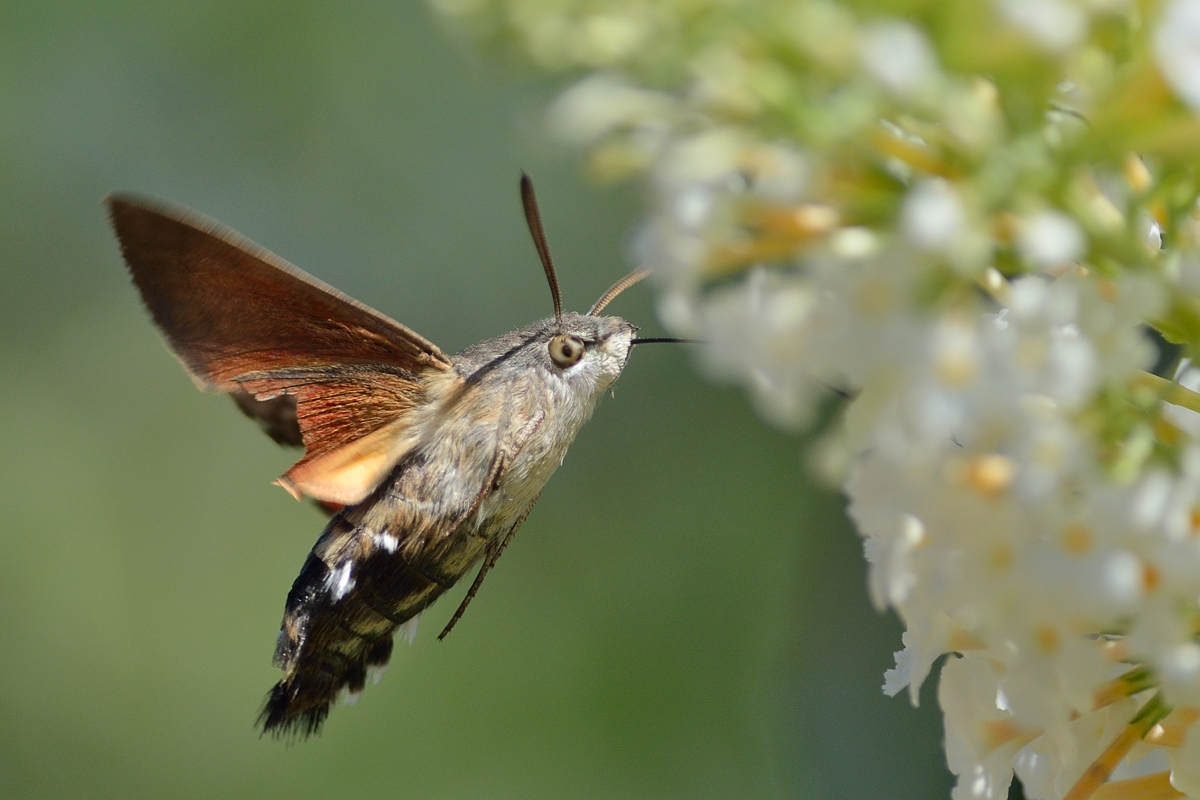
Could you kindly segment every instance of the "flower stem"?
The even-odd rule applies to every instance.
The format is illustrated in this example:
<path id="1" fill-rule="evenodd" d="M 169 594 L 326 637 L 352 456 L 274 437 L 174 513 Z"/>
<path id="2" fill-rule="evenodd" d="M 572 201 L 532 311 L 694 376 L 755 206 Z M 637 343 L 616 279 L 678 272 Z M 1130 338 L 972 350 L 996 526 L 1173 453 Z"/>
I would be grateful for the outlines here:
<path id="1" fill-rule="evenodd" d="M 1161 699 L 1161 695 L 1155 695 L 1133 719 L 1130 723 L 1087 769 L 1068 793 L 1064 796 L 1063 800 L 1087 800 L 1094 797 L 1099 789 L 1103 786 L 1116 768 L 1134 746 L 1163 718 L 1171 711 L 1170 707 Z"/>
<path id="2" fill-rule="evenodd" d="M 1184 387 L 1177 383 L 1147 372 L 1138 372 L 1131 382 L 1132 388 L 1136 389 L 1141 388 L 1151 390 L 1160 397 L 1163 401 L 1184 407 L 1194 411 L 1200 412 L 1200 394 Z"/>
<path id="3" fill-rule="evenodd" d="M 1186 797 L 1184 793 L 1178 791 L 1170 784 L 1170 773 L 1166 771 L 1124 780 L 1107 783 L 1097 789 L 1093 796 L 1093 800 L 1170 800 Z"/>

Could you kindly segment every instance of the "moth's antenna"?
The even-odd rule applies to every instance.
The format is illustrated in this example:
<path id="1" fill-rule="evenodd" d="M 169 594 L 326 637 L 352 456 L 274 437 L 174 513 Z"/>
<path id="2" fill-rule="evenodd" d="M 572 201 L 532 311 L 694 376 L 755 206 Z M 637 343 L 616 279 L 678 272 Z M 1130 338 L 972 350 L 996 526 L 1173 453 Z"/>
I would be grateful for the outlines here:
<path id="1" fill-rule="evenodd" d="M 556 321 L 561 327 L 562 306 L 559 286 L 554 266 L 549 251 L 531 179 L 523 170 L 520 183 L 521 194 L 525 216 L 531 235 L 547 276 L 553 300 Z"/>
<path id="2" fill-rule="evenodd" d="M 649 276 L 650 270 L 636 270 L 617 281 L 600 297 L 588 312 L 588 316 L 594 316 L 604 309 L 611 301 L 621 293 Z"/>

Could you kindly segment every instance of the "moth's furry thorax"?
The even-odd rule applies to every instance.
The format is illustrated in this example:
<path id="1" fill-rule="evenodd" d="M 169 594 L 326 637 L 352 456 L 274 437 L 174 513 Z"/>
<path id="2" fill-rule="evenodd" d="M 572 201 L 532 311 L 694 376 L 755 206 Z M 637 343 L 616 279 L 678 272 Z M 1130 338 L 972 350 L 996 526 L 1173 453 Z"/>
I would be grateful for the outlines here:
<path id="1" fill-rule="evenodd" d="M 561 462 L 570 444 L 591 416 L 601 395 L 620 375 L 626 363 L 637 327 L 619 317 L 564 314 L 561 323 L 553 318 L 543 319 L 520 330 L 480 342 L 452 358 L 455 369 L 470 387 L 461 409 L 449 413 L 488 418 L 473 436 L 463 429 L 463 441 L 479 441 L 479 435 L 496 437 L 490 446 L 505 451 L 509 461 L 501 492 L 480 507 L 481 515 L 505 505 L 508 513 L 523 513 Z M 586 350 L 578 363 L 565 368 L 558 367 L 549 355 L 548 342 L 560 333 L 575 336 L 584 342 Z"/>

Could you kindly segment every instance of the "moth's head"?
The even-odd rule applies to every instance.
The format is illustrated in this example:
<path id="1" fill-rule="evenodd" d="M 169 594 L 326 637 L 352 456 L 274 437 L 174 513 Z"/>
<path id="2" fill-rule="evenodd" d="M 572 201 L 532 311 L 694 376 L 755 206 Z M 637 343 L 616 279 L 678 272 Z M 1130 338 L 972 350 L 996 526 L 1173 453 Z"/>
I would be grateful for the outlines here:
<path id="1" fill-rule="evenodd" d="M 622 372 L 627 361 L 638 327 L 620 317 L 577 314 L 565 314 L 558 318 L 550 318 L 531 326 L 532 340 L 527 350 L 527 357 L 536 362 L 538 368 L 552 379 L 560 380 L 583 395 L 598 394 L 608 388 Z"/>
<path id="2" fill-rule="evenodd" d="M 534 366 L 551 378 L 573 387 L 577 394 L 596 396 L 614 382 L 624 368 L 638 327 L 618 317 L 601 316 L 600 312 L 621 292 L 645 278 L 647 272 L 637 271 L 621 279 L 596 301 L 587 314 L 563 313 L 557 275 L 549 252 L 532 183 L 528 175 L 521 173 L 521 195 L 527 223 L 546 275 L 554 306 L 555 318 L 543 320 L 515 334 L 521 362 L 526 366 Z"/>
<path id="3" fill-rule="evenodd" d="M 615 381 L 623 369 L 634 344 L 668 339 L 634 339 L 638 327 L 618 317 L 600 315 L 602 310 L 619 294 L 647 277 L 649 272 L 637 270 L 619 280 L 600 297 L 586 314 L 563 313 L 557 275 L 549 252 L 532 183 L 527 175 L 521 174 L 521 195 L 527 223 L 546 275 L 552 297 L 555 315 L 508 336 L 482 343 L 456 356 L 460 369 L 481 379 L 487 373 L 499 369 L 501 364 L 519 368 L 534 368 L 555 386 L 568 387 L 573 396 L 594 398 Z"/>
<path id="4" fill-rule="evenodd" d="M 568 394 L 577 399 L 589 401 L 596 398 L 616 380 L 624 369 L 634 342 L 637 326 L 619 317 L 566 313 L 561 316 L 541 320 L 517 331 L 477 343 L 453 357 L 458 371 L 472 382 L 495 381 L 505 382 L 530 379 L 553 390 L 555 394 Z"/>

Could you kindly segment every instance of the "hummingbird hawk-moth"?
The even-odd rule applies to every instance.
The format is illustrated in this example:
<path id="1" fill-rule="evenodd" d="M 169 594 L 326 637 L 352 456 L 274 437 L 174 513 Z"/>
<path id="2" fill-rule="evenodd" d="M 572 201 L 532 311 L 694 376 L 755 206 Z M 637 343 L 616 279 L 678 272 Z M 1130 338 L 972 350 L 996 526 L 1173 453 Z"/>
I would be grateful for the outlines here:
<path id="1" fill-rule="evenodd" d="M 639 270 L 620 280 L 584 314 L 565 313 L 530 180 L 523 173 L 520 189 L 527 221 L 550 286 L 555 315 L 449 356 L 424 337 L 314 278 L 216 222 L 189 211 L 128 194 L 111 195 L 106 202 L 134 283 L 170 348 L 201 388 L 231 394 L 238 407 L 278 443 L 304 448 L 304 455 L 276 482 L 297 498 L 310 498 L 333 514 L 290 589 L 274 657 L 284 676 L 268 694 L 257 722 L 264 733 L 305 737 L 318 731 L 340 693 L 356 697 L 369 677 L 387 666 L 397 631 L 412 641 L 420 613 L 480 562 L 477 578 L 438 639 L 452 628 L 523 521 L 603 393 L 620 375 L 635 343 L 678 340 L 636 338 L 637 327 L 624 319 L 599 314 L 615 296 L 647 275 Z"/>

